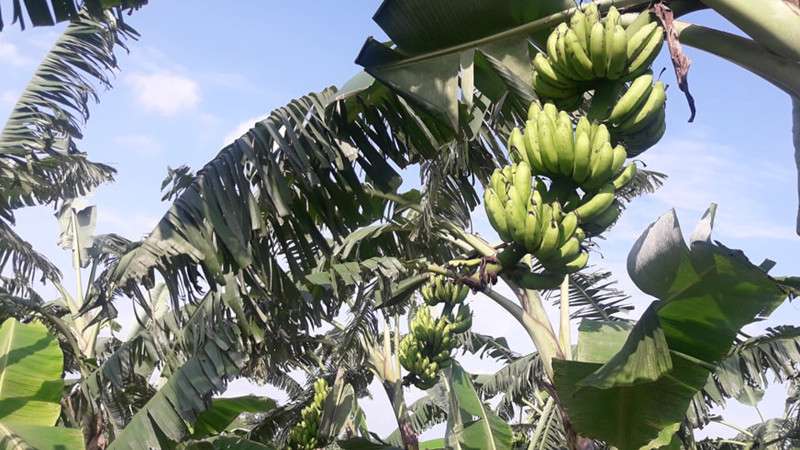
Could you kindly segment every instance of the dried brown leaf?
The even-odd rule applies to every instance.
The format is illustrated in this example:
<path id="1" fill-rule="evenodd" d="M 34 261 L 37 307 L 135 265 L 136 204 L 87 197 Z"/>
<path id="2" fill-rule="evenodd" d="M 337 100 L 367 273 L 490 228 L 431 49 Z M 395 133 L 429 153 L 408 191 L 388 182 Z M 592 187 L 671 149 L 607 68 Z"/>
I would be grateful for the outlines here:
<path id="1" fill-rule="evenodd" d="M 688 72 L 692 61 L 683 53 L 682 47 L 678 39 L 678 35 L 673 24 L 674 17 L 671 9 L 660 1 L 652 6 L 655 14 L 658 18 L 665 30 L 669 50 L 679 88 L 685 94 L 690 111 L 690 117 L 688 122 L 693 122 L 696 114 L 695 102 L 693 97 L 690 92 L 688 82 Z"/>

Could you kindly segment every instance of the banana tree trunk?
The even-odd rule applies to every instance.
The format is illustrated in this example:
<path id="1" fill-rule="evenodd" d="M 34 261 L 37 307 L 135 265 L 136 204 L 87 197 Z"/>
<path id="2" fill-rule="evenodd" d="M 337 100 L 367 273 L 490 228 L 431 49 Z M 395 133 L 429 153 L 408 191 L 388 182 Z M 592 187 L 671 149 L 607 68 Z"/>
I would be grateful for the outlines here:
<path id="1" fill-rule="evenodd" d="M 796 167 L 798 172 L 798 197 L 800 200 L 800 98 L 794 96 L 792 97 L 793 119 L 793 140 L 795 152 L 794 154 Z M 798 211 L 796 233 L 800 236 L 800 208 Z"/>

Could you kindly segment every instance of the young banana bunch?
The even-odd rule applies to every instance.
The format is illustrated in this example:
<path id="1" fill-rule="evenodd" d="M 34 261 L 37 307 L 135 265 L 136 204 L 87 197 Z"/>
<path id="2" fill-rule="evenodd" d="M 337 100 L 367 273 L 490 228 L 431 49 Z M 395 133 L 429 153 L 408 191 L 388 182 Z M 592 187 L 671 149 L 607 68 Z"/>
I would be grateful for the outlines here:
<path id="1" fill-rule="evenodd" d="M 491 186 L 486 189 L 484 202 L 489 220 L 502 239 L 508 242 L 514 242 L 536 257 L 549 271 L 560 273 L 569 273 L 582 269 L 588 261 L 588 253 L 580 246 L 586 234 L 578 227 L 580 217 L 576 212 L 565 213 L 559 201 L 545 202 L 542 195 L 544 185 L 540 182 L 536 182 L 536 189 L 532 188 L 531 170 L 527 162 L 521 161 L 515 165 L 495 170 L 491 178 Z M 585 212 L 594 205 L 590 200 L 577 207 Z"/>
<path id="2" fill-rule="evenodd" d="M 659 141 L 664 134 L 666 129 L 665 115 L 666 99 L 666 87 L 662 81 L 653 82 L 653 74 L 646 73 L 634 79 L 610 110 L 607 120 L 611 127 L 611 132 L 617 140 L 623 143 L 630 152 L 629 156 L 636 156 Z"/>
<path id="3" fill-rule="evenodd" d="M 589 3 L 583 11 L 579 10 L 571 17 L 569 24 L 563 22 L 550 33 L 546 46 L 546 54 L 538 53 L 534 60 L 535 71 L 533 85 L 538 95 L 554 100 L 564 107 L 570 106 L 577 107 L 584 91 L 593 88 L 593 81 L 600 79 L 614 80 L 634 78 L 648 69 L 660 51 L 663 44 L 664 30 L 651 17 L 648 11 L 643 12 L 625 29 L 620 23 L 620 12 L 612 5 L 605 17 L 601 19 L 596 3 Z"/>
<path id="4" fill-rule="evenodd" d="M 552 103 L 546 103 L 542 109 L 535 101 L 529 108 L 526 126 L 523 132 L 516 128 L 511 133 L 508 145 L 512 160 L 527 163 L 535 175 L 543 175 L 553 180 L 566 180 L 587 191 L 601 188 L 609 182 L 613 182 L 615 189 L 620 189 L 632 179 L 636 169 L 633 163 L 622 169 L 627 157 L 626 149 L 620 145 L 612 147 L 610 132 L 605 124 L 590 123 L 586 117 L 581 117 L 573 130 L 572 120 L 566 112 L 558 110 Z"/>
<path id="5" fill-rule="evenodd" d="M 463 284 L 459 284 L 447 277 L 442 275 L 434 275 L 421 289 L 422 298 L 428 306 L 434 306 L 439 303 L 444 303 L 449 305 L 453 305 L 462 303 L 469 292 L 469 287 Z"/>
<path id="6" fill-rule="evenodd" d="M 410 325 L 410 333 L 405 336 L 400 343 L 398 354 L 401 365 L 411 374 L 410 378 L 414 385 L 423 390 L 429 389 L 435 385 L 438 380 L 438 373 L 439 369 L 448 367 L 451 360 L 451 352 L 455 345 L 455 334 L 465 332 L 471 325 L 471 314 L 465 304 L 459 307 L 459 315 L 463 309 L 465 316 L 452 323 L 445 317 L 440 317 L 434 320 L 431 315 L 430 309 L 426 306 L 418 307 L 417 312 Z"/>
<path id="7" fill-rule="evenodd" d="M 319 442 L 318 437 L 319 426 L 321 415 L 323 405 L 329 393 L 329 388 L 327 382 L 321 378 L 315 381 L 314 386 L 314 396 L 312 402 L 301 410 L 301 421 L 296 424 L 291 430 L 285 447 L 290 450 L 312 450 L 324 446 L 325 442 Z"/>

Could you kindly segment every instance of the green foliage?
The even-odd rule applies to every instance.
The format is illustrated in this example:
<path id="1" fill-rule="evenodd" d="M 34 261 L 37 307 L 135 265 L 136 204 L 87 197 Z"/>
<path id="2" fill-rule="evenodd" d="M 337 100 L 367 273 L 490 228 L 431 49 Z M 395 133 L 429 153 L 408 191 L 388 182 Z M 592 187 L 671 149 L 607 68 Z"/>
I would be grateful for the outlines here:
<path id="1" fill-rule="evenodd" d="M 653 274 L 651 264 L 658 264 L 660 276 L 670 282 L 649 285 L 650 290 L 661 294 L 662 299 L 651 306 L 626 338 L 620 349 L 603 362 L 554 361 L 556 387 L 575 428 L 580 433 L 606 441 L 622 449 L 634 449 L 649 445 L 666 445 L 679 426 L 695 393 L 704 387 L 711 371 L 727 354 L 736 335 L 741 327 L 775 308 L 787 296 L 778 284 L 741 255 L 721 246 L 708 243 L 701 233 L 696 235 L 691 250 L 686 249 L 681 238 L 667 240 L 662 229 L 679 233 L 681 229 L 660 226 L 675 219 L 668 213 L 644 234 L 631 254 L 634 281 L 644 282 L 643 274 Z M 619 341 L 623 333 L 603 333 L 603 327 L 590 330 L 601 337 L 592 336 L 586 345 L 601 345 L 603 337 Z M 665 247 L 663 242 L 675 242 L 676 249 Z M 608 354 L 612 345 L 602 344 L 603 351 Z M 713 222 L 713 212 L 701 225 Z M 593 348 L 580 354 L 596 354 Z M 661 243 L 658 250 L 651 246 L 656 242 Z M 663 257 L 668 251 L 677 257 Z M 648 254 L 651 249 L 661 253 Z M 581 337 L 587 339 L 588 330 Z"/>
<path id="2" fill-rule="evenodd" d="M 60 403 L 63 384 L 62 378 L 63 358 L 58 343 L 41 323 L 22 324 L 14 319 L 7 319 L 0 327 L 0 444 L 3 448 L 38 449 L 83 449 L 83 436 L 81 430 L 58 427 L 54 427 L 61 411 Z"/>
<path id="3" fill-rule="evenodd" d="M 487 406 L 479 397 L 468 375 L 456 361 L 446 372 L 446 380 L 449 398 L 449 406 L 446 439 L 447 447 L 459 450 L 468 448 L 503 449 L 511 447 L 512 433 L 510 426 Z"/>

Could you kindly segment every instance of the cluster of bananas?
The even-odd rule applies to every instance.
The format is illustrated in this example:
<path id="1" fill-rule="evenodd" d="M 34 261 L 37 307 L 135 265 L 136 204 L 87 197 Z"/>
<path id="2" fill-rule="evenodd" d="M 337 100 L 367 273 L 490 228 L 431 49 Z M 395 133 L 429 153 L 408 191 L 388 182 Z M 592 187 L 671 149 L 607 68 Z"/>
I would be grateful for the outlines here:
<path id="1" fill-rule="evenodd" d="M 422 298 L 428 306 L 434 306 L 440 303 L 452 305 L 458 304 L 463 302 L 469 292 L 469 287 L 463 284 L 457 284 L 451 279 L 442 275 L 434 275 L 421 289 Z"/>
<path id="2" fill-rule="evenodd" d="M 648 11 L 643 12 L 625 29 L 620 23 L 620 13 L 612 6 L 602 21 L 596 3 L 591 3 L 582 11 L 578 11 L 572 16 L 569 24 L 562 23 L 552 31 L 547 40 L 546 54 L 538 53 L 534 60 L 535 69 L 533 86 L 538 95 L 558 101 L 562 106 L 574 108 L 578 106 L 584 92 L 593 80 L 602 79 L 614 80 L 626 78 L 631 79 L 646 71 L 660 51 L 663 44 L 664 30 L 651 17 Z"/>
<path id="3" fill-rule="evenodd" d="M 434 320 L 431 315 L 430 309 L 426 306 L 419 307 L 411 323 L 411 332 L 404 337 L 399 346 L 398 354 L 400 363 L 410 374 L 409 379 L 417 387 L 424 390 L 429 389 L 435 385 L 438 379 L 438 373 L 439 369 L 448 367 L 451 360 L 451 351 L 456 346 L 455 335 L 466 331 L 472 326 L 472 314 L 468 306 L 460 304 L 457 315 L 451 320 L 446 316 L 442 316 Z"/>
<path id="4" fill-rule="evenodd" d="M 653 82 L 653 74 L 647 73 L 635 78 L 625 92 L 613 104 L 607 119 L 616 138 L 632 151 L 634 157 L 659 141 L 664 134 L 666 129 L 665 115 L 666 97 L 666 87 L 662 81 Z"/>
<path id="5" fill-rule="evenodd" d="M 301 410 L 301 421 L 294 426 L 291 430 L 285 447 L 290 450 L 312 450 L 324 446 L 325 442 L 319 442 L 318 433 L 320 421 L 323 405 L 329 393 L 329 388 L 327 382 L 322 378 L 315 380 L 314 387 L 314 396 L 312 402 Z"/>
<path id="6" fill-rule="evenodd" d="M 537 182 L 537 188 L 533 190 L 531 170 L 527 162 L 521 161 L 516 164 L 495 170 L 491 178 L 491 182 L 484 194 L 484 203 L 490 223 L 504 241 L 516 243 L 538 259 L 547 270 L 560 273 L 570 273 L 580 270 L 587 264 L 589 255 L 580 245 L 586 236 L 583 230 L 578 226 L 580 217 L 577 212 L 565 212 L 560 201 L 545 202 L 542 195 L 543 185 Z M 598 193 L 589 201 L 579 206 L 578 209 L 585 208 L 587 204 L 593 204 L 598 196 L 605 198 L 604 194 Z M 613 190 L 610 199 L 613 201 Z"/>
<path id="7" fill-rule="evenodd" d="M 569 115 L 563 111 L 558 111 L 555 105 L 548 103 L 542 108 L 535 102 L 529 107 L 528 118 L 524 133 L 519 128 L 515 128 L 510 135 L 508 147 L 513 161 L 523 161 L 530 165 L 534 174 L 547 176 L 552 179 L 560 178 L 570 180 L 585 191 L 590 191 L 602 187 L 620 173 L 627 156 L 626 149 L 620 145 L 612 146 L 609 130 L 604 124 L 590 123 L 586 117 L 581 117 L 574 129 Z M 622 182 L 631 179 L 625 178 L 614 180 L 617 190 L 623 186 Z M 630 164 L 626 171 L 636 171 L 635 164 Z"/>

